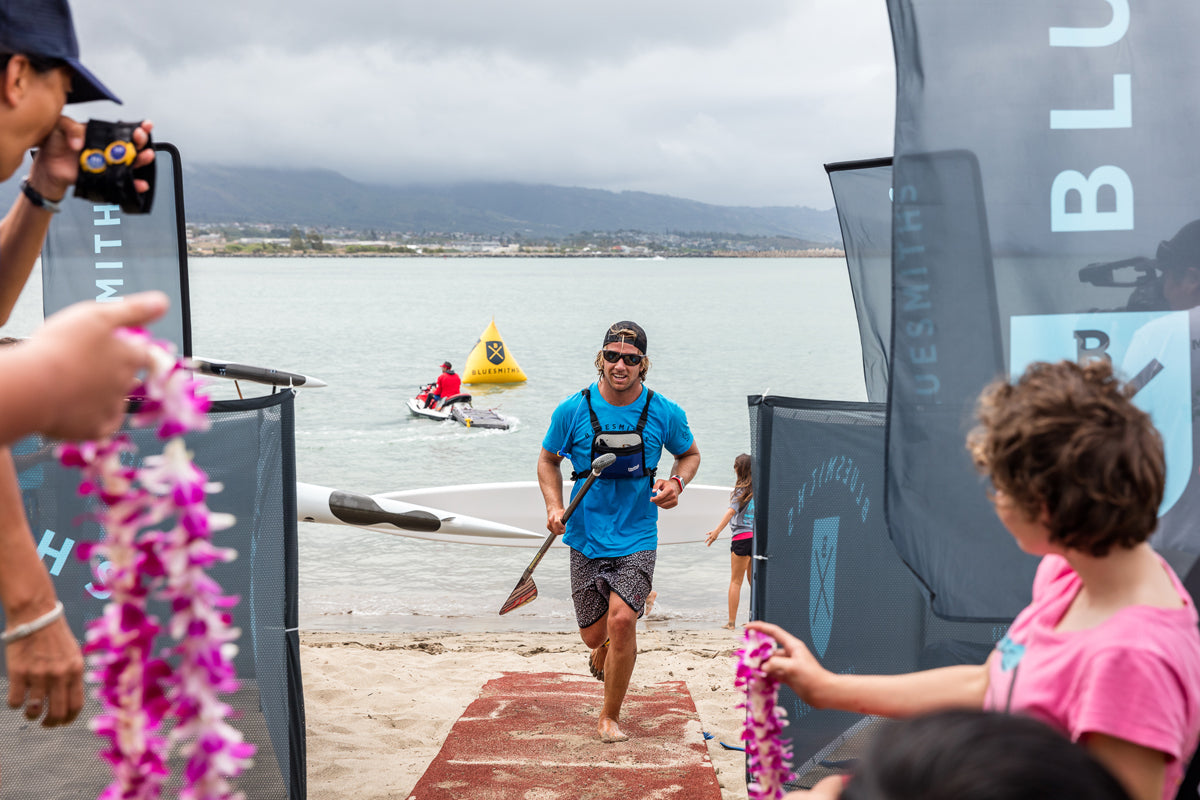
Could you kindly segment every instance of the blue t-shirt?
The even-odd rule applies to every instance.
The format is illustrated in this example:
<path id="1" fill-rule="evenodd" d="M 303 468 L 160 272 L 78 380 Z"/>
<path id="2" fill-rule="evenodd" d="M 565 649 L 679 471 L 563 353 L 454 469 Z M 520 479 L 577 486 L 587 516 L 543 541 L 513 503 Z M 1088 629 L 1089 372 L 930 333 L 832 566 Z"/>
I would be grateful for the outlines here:
<path id="1" fill-rule="evenodd" d="M 563 542 L 590 558 L 617 557 L 657 547 L 657 506 L 651 502 L 654 479 L 646 476 L 638 478 L 597 479 L 568 521 Z M 587 404 L 578 391 L 561 403 L 555 410 L 542 445 L 545 450 L 562 455 L 570 461 L 575 472 L 583 473 L 591 469 L 593 432 Z M 684 410 L 657 392 L 653 396 L 642 436 L 646 469 L 653 469 L 658 465 L 663 448 L 676 457 L 692 447 L 693 439 Z M 635 401 L 625 406 L 612 406 L 601 397 L 598 383 L 590 387 L 591 405 L 603 431 L 634 431 L 646 401 L 646 387 Z M 585 481 L 582 477 L 572 488 L 572 498 Z"/>

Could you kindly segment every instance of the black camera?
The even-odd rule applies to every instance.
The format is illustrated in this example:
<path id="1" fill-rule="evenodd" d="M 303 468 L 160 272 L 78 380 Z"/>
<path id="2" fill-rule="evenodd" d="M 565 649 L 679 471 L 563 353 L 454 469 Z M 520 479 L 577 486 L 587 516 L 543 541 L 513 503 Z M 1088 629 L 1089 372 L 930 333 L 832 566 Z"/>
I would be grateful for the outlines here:
<path id="1" fill-rule="evenodd" d="M 1135 257 L 1116 261 L 1089 264 L 1079 270 L 1079 281 L 1099 287 L 1132 288 L 1130 295 L 1124 307 L 1113 310 L 1134 311 L 1164 310 L 1168 307 L 1163 291 L 1162 269 L 1154 258 Z"/>
<path id="2" fill-rule="evenodd" d="M 138 214 L 150 213 L 152 207 L 155 183 L 155 161 L 135 169 L 133 165 L 139 151 L 133 142 L 133 133 L 141 122 L 110 122 L 98 120 L 88 120 L 84 145 L 80 157 L 79 172 L 75 187 L 74 196 L 94 202 L 120 206 L 125 213 Z M 133 184 L 136 179 L 146 180 L 150 188 L 144 192 L 138 192 Z M 143 149 L 153 149 L 153 143 L 148 139 Z"/>

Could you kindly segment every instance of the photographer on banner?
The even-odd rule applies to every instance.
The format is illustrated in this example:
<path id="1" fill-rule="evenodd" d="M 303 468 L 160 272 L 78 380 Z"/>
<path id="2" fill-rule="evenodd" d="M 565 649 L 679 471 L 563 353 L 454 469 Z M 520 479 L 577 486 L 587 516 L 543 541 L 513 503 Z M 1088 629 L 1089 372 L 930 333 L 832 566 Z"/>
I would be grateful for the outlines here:
<path id="1" fill-rule="evenodd" d="M 1121 307 L 1107 309 L 1111 311 L 1144 311 L 1187 310 L 1200 306 L 1200 220 L 1194 220 L 1181 227 L 1172 238 L 1160 242 L 1153 258 L 1135 257 L 1116 261 L 1090 264 L 1079 271 L 1079 281 L 1100 287 L 1133 288 L 1127 300 Z"/>
<path id="2" fill-rule="evenodd" d="M 147 326 L 166 311 L 168 299 L 159 292 L 134 294 L 117 303 L 82 302 L 51 316 L 31 339 L 0 352 L 0 563 L 0 602 L 4 610 L 4 642 L 9 682 L 8 706 L 24 709 L 26 718 L 50 726 L 73 722 L 83 707 L 83 660 L 27 525 L 9 445 L 33 432 L 60 439 L 93 439 L 114 432 L 123 421 L 126 395 L 149 360 L 148 348 L 119 335 L 118 328 Z M 11 180 L 31 148 L 38 151 L 13 207 L 0 223 L 0 323 L 6 322 L 41 250 L 51 219 L 73 184 L 77 195 L 96 197 L 91 185 L 104 184 L 124 190 L 121 199 L 152 188 L 151 182 L 136 176 L 153 161 L 149 123 L 124 127 L 129 137 L 114 140 L 103 149 L 85 151 L 85 125 L 60 115 L 65 103 L 118 98 L 81 64 L 71 13 L 66 0 L 0 0 L 0 180 Z"/>

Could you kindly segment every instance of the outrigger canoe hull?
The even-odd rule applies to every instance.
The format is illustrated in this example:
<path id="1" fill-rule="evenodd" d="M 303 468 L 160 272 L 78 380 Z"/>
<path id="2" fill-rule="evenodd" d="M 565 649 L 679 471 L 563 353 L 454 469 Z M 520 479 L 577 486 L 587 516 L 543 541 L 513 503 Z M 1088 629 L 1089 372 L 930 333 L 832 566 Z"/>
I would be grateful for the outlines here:
<path id="1" fill-rule="evenodd" d="M 382 533 L 435 541 L 483 545 L 538 548 L 545 539 L 545 506 L 537 481 L 515 482 L 432 487 L 371 495 L 365 495 L 304 483 L 297 483 L 298 517 L 300 521 L 359 527 Z M 661 511 L 658 518 L 659 545 L 699 543 L 728 507 L 731 488 L 693 484 L 684 491 L 676 508 Z M 558 538 L 552 548 L 565 547 Z M 455 508 L 456 512 L 445 511 L 441 508 Z"/>
<path id="2" fill-rule="evenodd" d="M 297 482 L 297 513 L 300 521 L 365 528 L 382 533 L 443 542 L 517 546 L 539 546 L 545 535 L 505 524 L 408 502 L 344 491 L 312 484 Z"/>

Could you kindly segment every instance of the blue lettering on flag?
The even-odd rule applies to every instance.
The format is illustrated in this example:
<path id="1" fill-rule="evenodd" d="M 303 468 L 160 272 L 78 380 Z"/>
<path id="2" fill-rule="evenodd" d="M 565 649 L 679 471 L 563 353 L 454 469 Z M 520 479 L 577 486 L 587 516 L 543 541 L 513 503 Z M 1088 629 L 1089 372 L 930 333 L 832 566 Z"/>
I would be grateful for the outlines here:
<path id="1" fill-rule="evenodd" d="M 68 537 L 63 537 L 63 544 L 56 549 L 53 545 L 57 533 L 52 530 L 46 528 L 37 548 L 39 558 L 43 559 L 47 556 L 51 556 L 53 560 L 48 570 L 52 576 L 58 576 L 63 568 L 74 545 L 75 541 Z"/>
<path id="2" fill-rule="evenodd" d="M 840 517 L 834 516 L 814 520 L 810 581 L 809 620 L 813 643 L 819 657 L 824 656 L 831 636 L 833 621 L 837 542 Z"/>
<path id="3" fill-rule="evenodd" d="M 101 588 L 99 584 L 92 582 L 85 585 L 85 590 L 93 597 L 98 600 L 107 601 L 111 596 L 111 590 Z M 99 563 L 96 567 L 96 574 L 102 582 L 107 582 L 112 569 L 112 563 L 106 560 Z"/>
<path id="4" fill-rule="evenodd" d="M 1166 459 L 1166 484 L 1159 517 L 1169 511 L 1182 495 L 1190 478 L 1193 463 L 1192 406 L 1192 388 L 1189 314 L 1185 311 L 1157 311 L 1153 312 L 1109 312 L 1016 316 L 1011 317 L 1011 338 L 1010 373 L 1015 379 L 1033 361 L 1108 359 L 1119 376 L 1140 386 L 1133 398 L 1135 404 L 1148 413 L 1163 439 Z"/>

